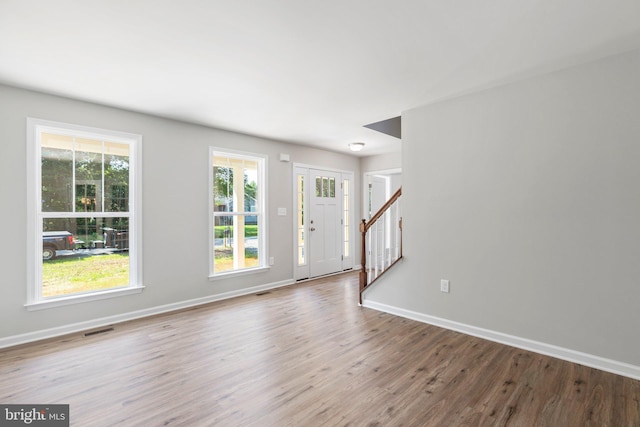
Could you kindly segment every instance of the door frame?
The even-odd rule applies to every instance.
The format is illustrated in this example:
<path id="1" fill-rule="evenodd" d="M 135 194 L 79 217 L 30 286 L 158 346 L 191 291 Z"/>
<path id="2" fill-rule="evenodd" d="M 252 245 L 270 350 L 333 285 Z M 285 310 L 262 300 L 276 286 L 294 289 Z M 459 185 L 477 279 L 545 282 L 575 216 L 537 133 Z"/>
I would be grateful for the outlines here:
<path id="1" fill-rule="evenodd" d="M 390 179 L 390 176 L 393 175 L 402 174 L 402 168 L 393 168 L 391 169 L 382 170 L 376 171 L 368 171 L 363 173 L 362 186 L 362 205 L 363 217 L 366 217 L 367 221 L 369 218 L 369 178 L 375 176 L 381 176 Z M 386 199 L 388 200 L 391 196 L 395 190 L 391 188 L 389 181 L 386 190 Z"/>
<path id="2" fill-rule="evenodd" d="M 305 214 L 310 204 L 310 200 L 309 189 L 311 188 L 310 181 L 309 170 L 313 169 L 326 171 L 340 174 L 340 209 L 344 213 L 344 189 L 341 187 L 345 179 L 349 179 L 350 183 L 349 195 L 348 228 L 348 236 L 345 236 L 345 226 L 343 218 L 340 234 L 343 242 L 347 239 L 349 243 L 349 254 L 345 257 L 344 250 L 344 244 L 342 244 L 342 268 L 336 273 L 356 268 L 356 258 L 357 248 L 355 242 L 355 230 L 358 226 L 355 221 L 356 210 L 355 201 L 358 190 L 355 182 L 356 174 L 352 171 L 314 165 L 293 162 L 292 167 L 292 221 L 293 237 L 292 235 L 293 249 L 292 260 L 294 280 L 302 280 L 311 278 L 309 272 L 310 271 L 308 238 L 309 234 L 309 226 L 308 221 L 305 221 L 303 230 L 305 234 L 305 251 L 306 262 L 302 265 L 298 265 L 298 222 L 297 217 L 298 213 L 297 204 L 298 193 L 297 178 L 298 173 L 301 169 L 306 171 L 306 182 L 303 202 L 305 207 Z"/>

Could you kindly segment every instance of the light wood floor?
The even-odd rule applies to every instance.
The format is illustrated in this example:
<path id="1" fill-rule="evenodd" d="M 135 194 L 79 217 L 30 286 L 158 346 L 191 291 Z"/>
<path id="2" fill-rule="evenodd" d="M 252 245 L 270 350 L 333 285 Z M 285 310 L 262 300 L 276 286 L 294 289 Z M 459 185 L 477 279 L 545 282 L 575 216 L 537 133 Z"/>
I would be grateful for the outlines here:
<path id="1" fill-rule="evenodd" d="M 357 306 L 357 274 L 351 273 L 279 289 L 266 294 L 246 296 L 172 314 L 115 325 L 113 331 L 86 337 L 81 334 L 0 351 L 0 403 L 69 404 L 73 426 L 337 426 L 640 426 L 640 382 Z"/>

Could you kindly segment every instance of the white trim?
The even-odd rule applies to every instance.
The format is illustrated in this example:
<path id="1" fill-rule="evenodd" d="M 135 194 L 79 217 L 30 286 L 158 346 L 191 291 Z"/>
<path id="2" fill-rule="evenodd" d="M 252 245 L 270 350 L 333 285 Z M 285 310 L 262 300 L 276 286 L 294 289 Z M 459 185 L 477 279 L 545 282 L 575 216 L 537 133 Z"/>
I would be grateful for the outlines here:
<path id="1" fill-rule="evenodd" d="M 34 255 L 38 249 L 37 242 L 40 238 L 37 233 L 38 227 L 38 215 L 35 213 L 40 202 L 39 197 L 40 192 L 35 190 L 40 179 L 40 172 L 39 165 L 41 161 L 39 147 L 36 143 L 36 124 L 41 121 L 31 118 L 27 118 L 26 122 L 27 140 L 27 154 L 26 158 L 27 184 L 27 225 L 26 258 L 27 270 L 26 274 L 27 284 L 27 301 L 37 301 L 39 293 L 35 283 L 39 280 L 38 267 L 34 258 Z"/>
<path id="2" fill-rule="evenodd" d="M 34 311 L 86 302 L 118 297 L 128 295 L 142 293 L 144 286 L 133 287 L 114 288 L 101 291 L 93 291 L 81 294 L 74 294 L 49 300 L 43 300 L 25 304 L 28 311 Z"/>
<path id="3" fill-rule="evenodd" d="M 344 270 L 326 274 L 318 276 L 299 279 L 296 280 L 296 283 L 302 283 L 311 281 L 323 278 L 339 275 L 343 274 L 352 273 L 355 271 L 357 271 L 356 268 L 349 268 Z"/>
<path id="4" fill-rule="evenodd" d="M 108 135 L 110 142 L 128 143 L 132 140 L 138 140 L 142 135 L 131 133 L 108 129 L 80 125 L 42 119 L 27 117 L 27 124 L 29 127 L 36 125 L 44 131 L 53 132 L 59 135 L 74 136 L 79 136 L 83 138 L 92 139 Z"/>
<path id="5" fill-rule="evenodd" d="M 402 168 L 389 168 L 391 169 L 378 170 L 362 172 L 364 176 L 369 175 L 390 175 L 401 174 L 402 172 Z"/>
<path id="6" fill-rule="evenodd" d="M 129 212 L 131 215 L 129 223 L 129 236 L 130 238 L 129 247 L 134 249 L 135 253 L 129 250 L 130 262 L 130 285 L 133 280 L 134 287 L 143 287 L 143 205 L 142 201 L 143 197 L 143 145 L 143 139 L 142 135 L 133 135 L 136 142 L 134 148 L 130 153 L 129 202 Z"/>
<path id="7" fill-rule="evenodd" d="M 317 169 L 331 172 L 344 173 L 349 173 L 354 174 L 354 171 L 342 169 L 337 169 L 329 167 L 314 165 L 299 163 L 295 162 L 292 164 L 293 168 L 297 167 L 309 169 Z"/>
<path id="8" fill-rule="evenodd" d="M 207 304 L 236 297 L 260 292 L 290 285 L 296 282 L 292 279 L 281 281 L 223 293 L 150 308 L 102 318 L 42 330 L 23 334 L 0 338 L 0 348 L 4 348 L 79 332 L 151 316 L 175 311 Z"/>
<path id="9" fill-rule="evenodd" d="M 214 180 L 213 165 L 214 147 L 210 145 L 209 150 L 208 162 L 209 178 L 207 187 L 208 195 L 208 233 L 209 247 L 208 272 L 210 279 L 213 272 L 214 266 L 215 236 L 215 222 L 213 213 L 214 211 L 213 188 L 214 185 L 213 180 Z"/>
<path id="10" fill-rule="evenodd" d="M 549 344 L 498 332 L 437 317 L 388 305 L 368 300 L 363 300 L 363 307 L 369 308 L 425 323 L 495 342 L 545 355 L 612 373 L 640 380 L 640 366 L 633 365 Z"/>
<path id="11" fill-rule="evenodd" d="M 239 276 L 248 275 L 270 271 L 271 267 L 269 266 L 265 266 L 263 267 L 258 267 L 227 271 L 213 275 L 209 275 L 209 281 L 215 281 Z"/>

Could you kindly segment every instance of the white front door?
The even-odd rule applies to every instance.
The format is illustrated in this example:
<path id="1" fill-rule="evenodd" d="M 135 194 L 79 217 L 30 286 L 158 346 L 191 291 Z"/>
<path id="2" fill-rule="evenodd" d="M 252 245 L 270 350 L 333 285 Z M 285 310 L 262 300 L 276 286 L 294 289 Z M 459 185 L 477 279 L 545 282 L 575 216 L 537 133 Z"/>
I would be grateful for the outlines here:
<path id="1" fill-rule="evenodd" d="M 294 197 L 294 246 L 295 250 L 294 261 L 294 278 L 299 280 L 343 271 L 354 268 L 354 240 L 358 225 L 354 221 L 354 176 L 352 172 L 320 169 L 308 166 L 294 164 L 293 175 L 295 192 Z"/>
<path id="2" fill-rule="evenodd" d="M 309 225 L 309 254 L 310 278 L 340 271 L 342 270 L 342 238 L 341 226 L 342 204 L 341 174 L 337 172 L 310 169 L 309 172 L 311 184 L 310 188 Z"/>

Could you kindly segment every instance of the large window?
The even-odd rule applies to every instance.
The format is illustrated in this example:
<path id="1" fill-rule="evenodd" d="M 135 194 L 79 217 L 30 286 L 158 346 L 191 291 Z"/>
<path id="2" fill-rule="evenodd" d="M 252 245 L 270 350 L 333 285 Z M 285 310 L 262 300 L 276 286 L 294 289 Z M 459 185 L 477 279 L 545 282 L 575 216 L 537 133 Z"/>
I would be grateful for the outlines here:
<path id="1" fill-rule="evenodd" d="M 264 200 L 266 158 L 262 156 L 225 150 L 221 151 L 210 148 L 210 219 L 210 253 L 210 276 L 218 277 L 240 272 L 251 272 L 267 267 L 266 240 L 266 212 Z"/>
<path id="2" fill-rule="evenodd" d="M 28 119 L 30 169 L 29 173 L 30 199 L 30 211 L 33 215 L 29 230 L 30 252 L 28 306 L 37 308 L 140 291 L 141 285 L 139 240 L 139 169 L 141 136 L 34 119 Z"/>

